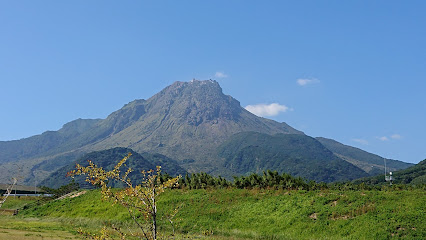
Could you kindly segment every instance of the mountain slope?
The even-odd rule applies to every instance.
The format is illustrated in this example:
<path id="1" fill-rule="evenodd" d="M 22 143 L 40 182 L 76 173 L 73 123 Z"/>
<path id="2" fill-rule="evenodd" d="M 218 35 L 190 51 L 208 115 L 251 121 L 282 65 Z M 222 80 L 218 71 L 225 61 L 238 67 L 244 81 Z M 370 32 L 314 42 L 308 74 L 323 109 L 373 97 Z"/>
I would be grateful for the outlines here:
<path id="1" fill-rule="evenodd" d="M 374 154 L 369 153 L 360 149 L 342 144 L 334 140 L 320 137 L 317 138 L 317 140 L 326 147 L 342 159 L 362 169 L 366 172 L 371 176 L 383 173 L 384 171 L 384 158 Z M 413 164 L 400 161 L 396 160 L 386 159 L 387 167 L 391 172 L 396 170 L 403 169 L 413 166 Z"/>
<path id="2" fill-rule="evenodd" d="M 67 172 L 75 169 L 76 163 L 84 166 L 88 165 L 88 160 L 90 160 L 99 167 L 101 167 L 107 170 L 112 170 L 117 163 L 129 153 L 132 153 L 132 155 L 121 169 L 123 173 L 127 170 L 127 167 L 133 168 L 133 172 L 129 176 L 133 183 L 139 183 L 142 179 L 141 170 L 145 170 L 156 169 L 156 166 L 162 166 L 162 172 L 171 174 L 172 175 L 185 175 L 186 171 L 182 168 L 173 160 L 162 155 L 158 154 L 153 155 L 149 154 L 141 155 L 128 148 L 116 148 L 93 152 L 87 154 L 61 168 L 53 173 L 39 184 L 53 188 L 57 188 L 70 182 L 72 178 L 66 177 Z M 90 187 L 92 186 L 85 181 L 86 176 L 76 176 L 75 181 L 80 184 L 81 187 Z M 112 186 L 120 186 L 122 185 L 114 183 Z"/>
<path id="3" fill-rule="evenodd" d="M 234 133 L 246 131 L 256 131 L 270 134 L 281 133 L 303 134 L 284 123 L 280 123 L 255 116 L 241 107 L 238 101 L 231 97 L 223 94 L 222 90 L 216 81 L 206 81 L 176 82 L 144 102 L 144 111 L 137 120 L 121 131 L 93 145 L 93 150 L 118 146 L 131 148 L 139 152 L 145 152 L 159 153 L 178 160 L 183 164 L 185 159 L 192 159 L 196 160 L 186 167 L 194 170 L 211 172 L 214 167 L 208 166 L 217 161 L 212 157 L 219 145 Z M 111 121 L 109 116 L 103 124 Z"/>
<path id="4" fill-rule="evenodd" d="M 265 134 L 253 132 L 245 132 L 236 134 L 220 146 L 218 154 L 225 159 L 225 166 L 231 170 L 240 174 L 246 174 L 252 172 L 259 172 L 270 169 L 288 173 L 292 175 L 305 177 L 310 180 L 329 182 L 360 178 L 368 175 L 364 171 L 337 157 L 320 143 L 315 139 L 305 135 L 295 134 L 276 134 L 272 136 Z"/>

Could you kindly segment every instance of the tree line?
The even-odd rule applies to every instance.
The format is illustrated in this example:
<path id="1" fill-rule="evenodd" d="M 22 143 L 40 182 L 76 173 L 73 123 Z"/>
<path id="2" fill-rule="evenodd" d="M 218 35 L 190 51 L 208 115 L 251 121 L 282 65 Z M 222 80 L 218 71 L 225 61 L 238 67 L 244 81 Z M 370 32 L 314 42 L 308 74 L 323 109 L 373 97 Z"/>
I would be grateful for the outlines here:
<path id="1" fill-rule="evenodd" d="M 346 191 L 347 190 L 375 190 L 398 189 L 408 189 L 419 188 L 426 189 L 426 185 L 418 185 L 396 184 L 391 186 L 385 185 L 378 185 L 365 183 L 341 182 L 328 183 L 322 182 L 318 182 L 300 177 L 296 177 L 286 173 L 279 173 L 276 171 L 267 170 L 262 172 L 261 174 L 255 173 L 245 176 L 234 176 L 232 182 L 220 176 L 216 177 L 203 172 L 199 173 L 186 174 L 184 177 L 180 178 L 178 184 L 175 188 L 184 189 L 192 189 L 225 188 L 251 189 L 255 188 L 264 189 L 303 190 L 325 190 L 325 189 Z M 161 182 L 164 182 L 173 177 L 166 173 L 160 175 Z"/>

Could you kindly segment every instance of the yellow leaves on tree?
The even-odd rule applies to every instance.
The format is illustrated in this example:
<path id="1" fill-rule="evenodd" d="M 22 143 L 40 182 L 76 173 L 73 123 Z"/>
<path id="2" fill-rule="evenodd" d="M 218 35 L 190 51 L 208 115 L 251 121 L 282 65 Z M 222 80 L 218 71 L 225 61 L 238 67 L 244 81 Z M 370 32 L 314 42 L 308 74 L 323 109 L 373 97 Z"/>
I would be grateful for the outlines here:
<path id="1" fill-rule="evenodd" d="M 89 165 L 85 168 L 77 163 L 76 170 L 68 172 L 68 176 L 87 175 L 86 181 L 93 185 L 101 187 L 103 199 L 112 200 L 115 204 L 119 204 L 125 207 L 128 211 L 133 220 L 141 230 L 140 238 L 157 240 L 157 205 L 156 201 L 159 194 L 163 193 L 165 189 L 177 186 L 180 176 L 173 178 L 161 183 L 160 179 L 161 167 L 158 165 L 156 170 L 142 171 L 143 179 L 139 185 L 133 186 L 129 175 L 133 170 L 129 167 L 126 172 L 121 173 L 120 169 L 130 157 L 131 153 L 118 162 L 116 166 L 110 171 L 106 171 L 101 167 L 96 166 L 93 162 L 89 161 Z M 124 183 L 125 187 L 121 189 L 112 191 L 107 182 L 112 180 Z M 89 237 L 96 239 L 105 239 L 109 236 L 108 231 L 104 228 L 101 232 L 101 236 L 95 236 L 89 235 Z M 125 239 L 126 234 L 113 226 L 112 229 L 119 233 L 121 239 Z M 144 216 L 142 223 L 139 219 L 140 214 Z M 147 222 L 149 223 L 147 228 Z"/>

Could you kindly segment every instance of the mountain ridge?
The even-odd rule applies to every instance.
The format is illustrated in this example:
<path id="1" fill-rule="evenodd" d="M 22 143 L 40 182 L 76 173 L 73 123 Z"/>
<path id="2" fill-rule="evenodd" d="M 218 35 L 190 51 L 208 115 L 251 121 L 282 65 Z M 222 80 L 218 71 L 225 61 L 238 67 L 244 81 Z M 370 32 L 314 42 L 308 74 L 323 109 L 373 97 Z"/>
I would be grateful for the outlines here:
<path id="1" fill-rule="evenodd" d="M 279 132 L 304 134 L 292 128 L 286 124 L 258 117 L 241 107 L 239 102 L 230 96 L 224 95 L 221 88 L 217 82 L 212 80 L 202 81 L 194 80 L 190 82 L 176 82 L 161 91 L 145 101 L 145 113 L 129 127 L 125 128 L 119 133 L 114 135 L 109 138 L 94 145 L 95 149 L 115 146 L 117 142 L 121 142 L 123 147 L 129 147 L 137 151 L 157 152 L 169 156 L 176 154 L 172 157 L 178 160 L 201 158 L 209 158 L 213 152 L 208 150 L 212 145 L 217 146 L 232 134 L 243 131 L 257 131 L 271 134 Z M 177 136 L 174 140 L 169 136 Z M 199 139 L 194 143 L 193 138 Z"/>
<path id="2" fill-rule="evenodd" d="M 375 154 L 369 153 L 363 150 L 351 146 L 345 145 L 334 140 L 321 137 L 315 138 L 322 144 L 333 152 L 337 156 L 346 161 L 362 169 L 370 175 L 370 176 L 384 173 L 384 159 L 387 163 L 387 167 L 389 171 L 393 171 L 406 168 L 414 165 L 397 160 L 390 159 L 386 159 Z"/>

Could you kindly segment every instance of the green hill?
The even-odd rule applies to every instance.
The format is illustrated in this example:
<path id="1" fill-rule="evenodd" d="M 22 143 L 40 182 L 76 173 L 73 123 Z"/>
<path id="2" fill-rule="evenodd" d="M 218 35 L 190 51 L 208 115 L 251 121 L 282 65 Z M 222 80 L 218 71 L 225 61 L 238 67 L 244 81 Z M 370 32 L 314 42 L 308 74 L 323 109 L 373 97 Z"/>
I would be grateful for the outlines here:
<path id="1" fill-rule="evenodd" d="M 253 132 L 244 132 L 236 134 L 223 143 L 219 148 L 218 155 L 224 159 L 225 167 L 239 174 L 247 174 L 252 172 L 259 173 L 270 169 L 291 174 L 291 175 L 300 176 L 311 180 L 329 182 L 360 178 L 368 175 L 364 171 L 353 165 L 337 157 L 314 138 L 305 135 L 297 134 L 281 134 L 271 135 Z"/>
<path id="2" fill-rule="evenodd" d="M 393 183 L 398 184 L 404 184 L 417 185 L 426 184 L 426 159 L 413 166 L 406 169 L 401 170 L 392 172 Z M 358 184 L 363 182 L 369 184 L 378 184 L 382 185 L 385 184 L 389 184 L 385 180 L 384 174 L 381 175 L 359 179 L 353 182 Z"/>
<path id="3" fill-rule="evenodd" d="M 56 171 L 39 184 L 46 187 L 57 188 L 70 182 L 72 178 L 66 177 L 67 172 L 74 170 L 77 163 L 83 166 L 87 166 L 88 164 L 87 160 L 91 160 L 94 164 L 107 170 L 112 170 L 115 165 L 124 157 L 129 153 L 133 154 L 127 161 L 125 166 L 132 168 L 134 171 L 129 176 L 133 183 L 139 183 L 142 179 L 141 170 L 147 170 L 154 169 L 158 166 L 162 166 L 163 173 L 168 173 L 171 175 L 185 175 L 186 171 L 177 164 L 177 162 L 160 154 L 151 154 L 145 153 L 142 155 L 133 151 L 133 150 L 126 148 L 115 148 L 111 149 L 93 152 L 89 153 Z M 80 187 L 87 188 L 93 187 L 85 181 L 85 176 L 75 176 L 75 181 L 80 184 Z M 112 185 L 117 187 L 122 185 Z"/>

